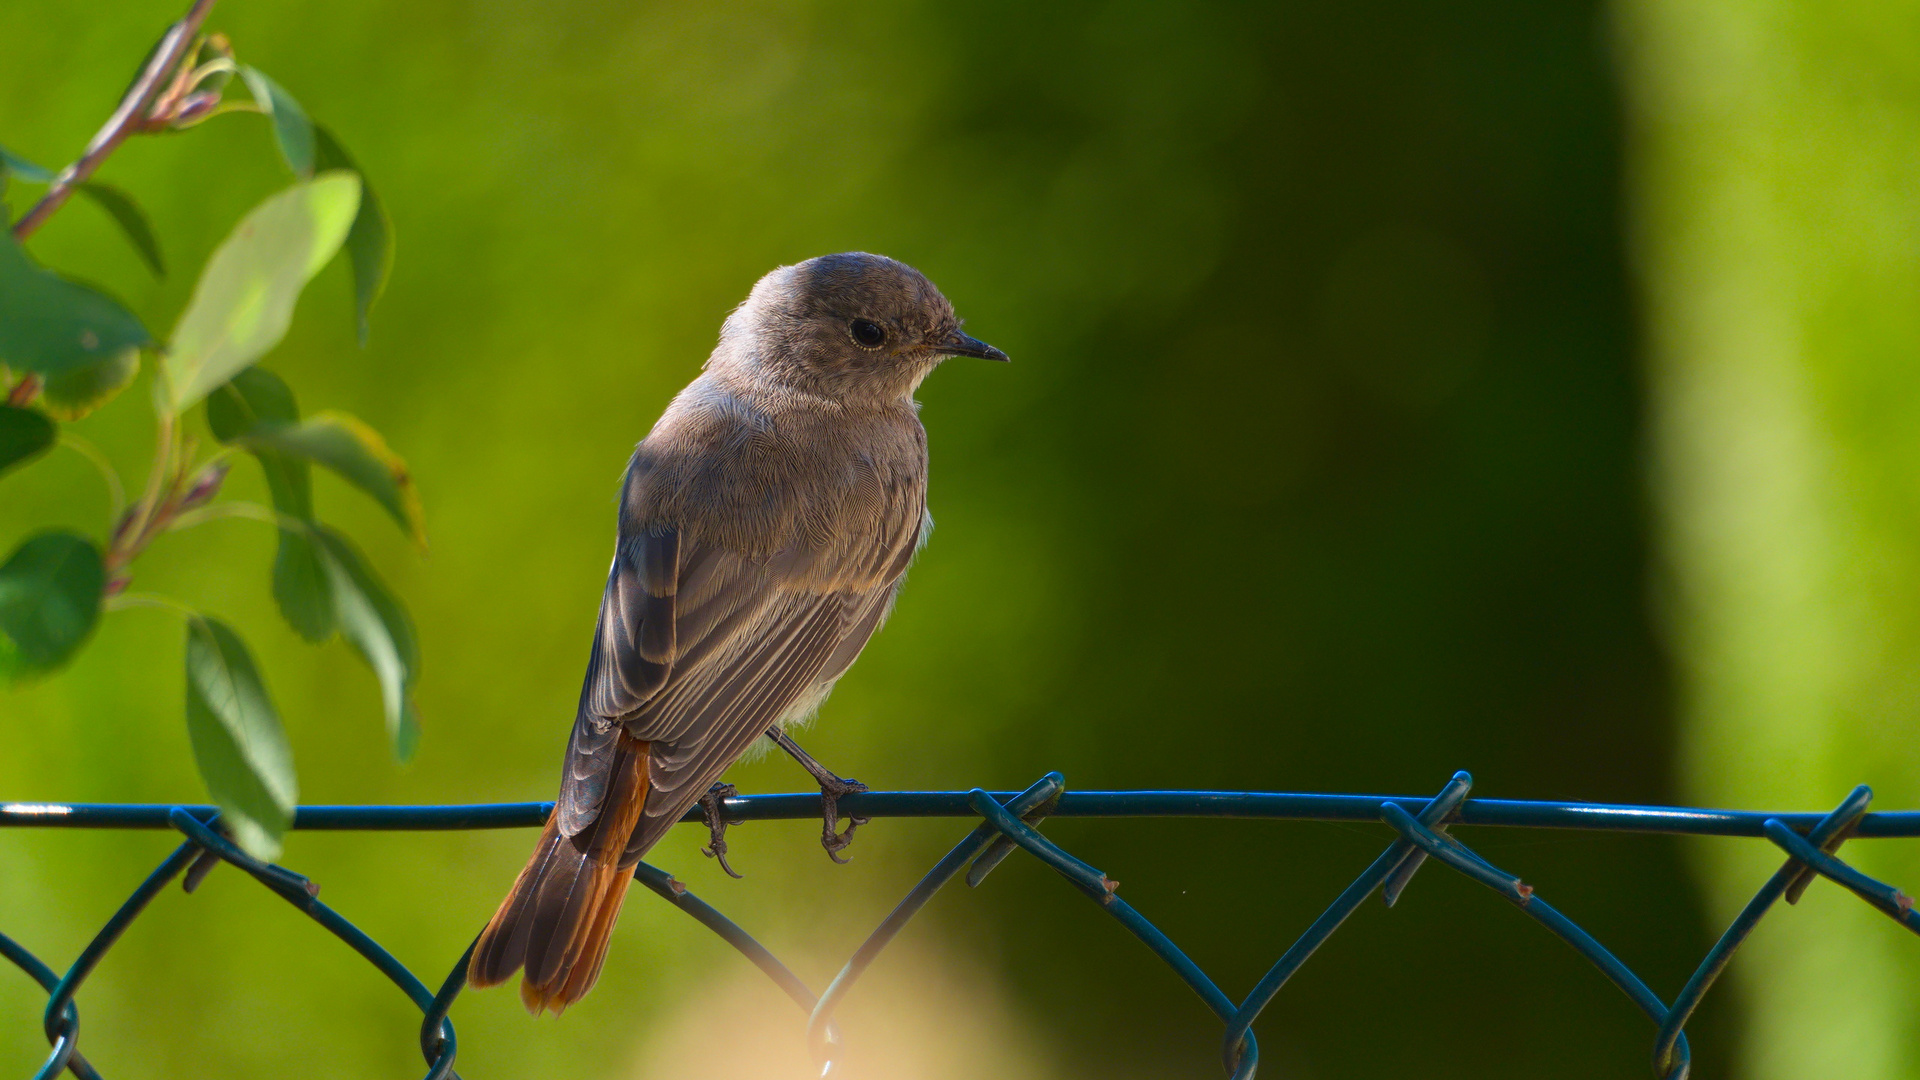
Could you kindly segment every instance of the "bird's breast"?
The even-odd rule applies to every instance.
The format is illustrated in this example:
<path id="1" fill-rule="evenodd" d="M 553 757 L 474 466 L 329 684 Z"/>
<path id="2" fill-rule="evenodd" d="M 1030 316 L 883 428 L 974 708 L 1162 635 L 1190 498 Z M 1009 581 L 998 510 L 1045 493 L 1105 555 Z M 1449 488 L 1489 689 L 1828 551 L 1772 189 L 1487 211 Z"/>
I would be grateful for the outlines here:
<path id="1" fill-rule="evenodd" d="M 744 402 L 732 394 L 681 407 L 685 394 L 637 450 L 629 470 L 622 514 L 622 531 L 670 527 L 792 573 L 791 581 L 832 589 L 883 573 L 900 550 L 916 544 L 925 510 L 926 450 L 924 430 L 910 408 L 895 414 Z"/>

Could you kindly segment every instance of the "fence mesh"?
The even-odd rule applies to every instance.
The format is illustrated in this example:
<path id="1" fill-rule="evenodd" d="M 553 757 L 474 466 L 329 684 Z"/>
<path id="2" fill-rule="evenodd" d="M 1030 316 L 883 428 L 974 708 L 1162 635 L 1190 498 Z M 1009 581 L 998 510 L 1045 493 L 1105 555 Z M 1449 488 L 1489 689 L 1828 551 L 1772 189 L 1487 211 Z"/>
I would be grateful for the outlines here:
<path id="1" fill-rule="evenodd" d="M 1867 813 L 1872 792 L 1862 785 L 1829 813 L 1768 813 L 1668 807 L 1467 798 L 1472 778 L 1462 771 L 1432 798 L 1218 791 L 1067 791 L 1060 773 L 1049 774 L 1023 792 L 867 792 L 842 799 L 841 813 L 864 818 L 917 817 L 978 818 L 978 824 L 899 902 L 818 997 L 761 943 L 664 871 L 642 862 L 636 880 L 738 949 L 808 1013 L 807 1039 L 825 1078 L 838 1075 L 843 1044 L 832 1014 L 873 961 L 934 894 L 963 870 L 974 887 L 1017 848 L 1037 857 L 1132 933 L 1200 997 L 1222 1022 L 1221 1067 L 1234 1080 L 1251 1080 L 1259 1064 L 1253 1022 L 1316 949 L 1376 890 L 1390 907 L 1429 857 L 1484 885 L 1578 951 L 1657 1025 L 1652 1054 L 1654 1075 L 1681 1080 L 1691 1067 L 1684 1026 L 1746 938 L 1777 900 L 1795 902 L 1816 876 L 1829 879 L 1918 934 L 1920 925 L 1909 896 L 1839 860 L 1834 853 L 1849 838 L 1920 837 L 1920 812 Z M 1116 883 L 1049 840 L 1037 827 L 1048 817 L 1212 817 L 1383 822 L 1399 835 L 1300 936 L 1241 1001 L 1232 999 L 1147 918 L 1118 896 Z M 1520 827 L 1765 838 L 1784 852 L 1785 861 L 1727 928 L 1671 1003 L 1664 1002 L 1627 965 L 1513 874 L 1495 867 L 1451 834 L 1456 825 Z M 419 1038 L 428 1080 L 453 1078 L 457 1044 L 449 1012 L 465 983 L 467 956 L 461 955 L 435 991 L 343 915 L 318 899 L 318 886 L 290 869 L 253 860 L 219 832 L 216 808 L 185 805 L 0 803 L 0 827 L 173 829 L 184 837 L 61 974 L 2 932 L 0 952 L 49 992 L 42 1025 L 52 1050 L 34 1078 L 51 1080 L 65 1070 L 87 1080 L 101 1075 L 79 1050 L 80 1016 L 75 995 L 126 929 L 169 882 L 183 875 L 189 893 L 220 861 L 230 863 L 305 913 L 380 970 L 423 1012 Z M 315 806 L 299 808 L 293 828 L 313 830 L 455 830 L 541 826 L 552 803 L 426 806 Z M 814 817 L 822 810 L 818 795 L 783 794 L 729 798 L 722 813 L 729 822 Z"/>

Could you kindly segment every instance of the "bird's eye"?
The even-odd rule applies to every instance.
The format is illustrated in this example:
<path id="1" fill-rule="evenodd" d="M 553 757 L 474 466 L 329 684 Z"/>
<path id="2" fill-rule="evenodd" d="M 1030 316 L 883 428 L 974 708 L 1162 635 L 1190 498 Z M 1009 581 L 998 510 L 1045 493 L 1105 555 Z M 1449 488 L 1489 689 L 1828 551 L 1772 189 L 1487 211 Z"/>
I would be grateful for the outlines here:
<path id="1" fill-rule="evenodd" d="M 882 346 L 887 338 L 884 328 L 877 324 L 868 320 L 856 319 L 850 323 L 850 334 L 855 343 L 864 348 L 876 349 Z"/>

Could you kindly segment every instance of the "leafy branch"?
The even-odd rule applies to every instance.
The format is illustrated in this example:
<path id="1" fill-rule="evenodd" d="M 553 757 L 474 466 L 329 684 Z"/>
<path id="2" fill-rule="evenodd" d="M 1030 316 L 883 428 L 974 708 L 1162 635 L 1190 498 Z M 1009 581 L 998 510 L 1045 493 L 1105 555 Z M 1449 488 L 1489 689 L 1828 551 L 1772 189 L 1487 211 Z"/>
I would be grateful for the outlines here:
<path id="1" fill-rule="evenodd" d="M 0 147 L 0 193 L 9 179 L 47 186 L 30 210 L 0 236 L 0 474 L 21 466 L 63 443 L 98 467 L 113 503 L 112 526 L 102 542 L 68 530 L 43 530 L 24 541 L 0 567 L 0 680 L 15 683 L 47 675 L 76 655 L 104 611 L 158 606 L 186 619 L 186 720 L 196 762 L 236 841 L 256 856 L 271 857 L 290 821 L 296 785 L 290 751 L 271 697 L 238 632 L 177 599 L 127 592 L 138 559 L 157 538 L 216 517 L 252 517 L 275 525 L 279 539 L 269 587 L 284 618 L 305 640 L 321 643 L 338 633 L 365 659 L 382 687 L 383 709 L 397 756 L 410 758 L 419 738 L 411 691 L 419 659 L 413 626 L 404 608 L 349 539 L 317 519 L 311 492 L 311 467 L 329 469 L 376 500 L 421 549 L 425 544 L 419 501 L 405 465 L 377 433 L 353 417 L 329 412 L 302 419 L 290 387 L 255 364 L 282 340 L 305 285 L 344 248 L 353 278 L 356 330 L 364 345 L 370 309 L 384 285 L 392 254 L 391 225 L 364 174 L 330 131 L 314 123 L 290 94 L 262 72 L 237 62 L 226 38 L 200 32 L 214 0 L 198 0 L 161 38 L 115 110 L 74 163 L 54 173 Z M 78 192 L 90 197 L 121 227 L 141 261 L 157 276 L 167 272 L 157 235 L 131 195 L 91 179 L 105 160 L 132 136 L 181 130 L 235 112 L 264 115 L 295 182 L 251 209 L 211 255 L 171 333 L 162 343 L 115 298 L 40 266 L 21 245 Z M 119 471 L 93 444 L 60 429 L 113 398 L 137 377 L 144 354 L 151 374 L 156 443 L 140 494 L 128 504 Z M 273 507 L 216 501 L 235 454 L 256 458 L 266 477 Z M 212 445 L 205 455 L 187 420 L 202 402 Z M 252 101 L 223 102 L 227 85 L 237 77 Z"/>
<path id="2" fill-rule="evenodd" d="M 199 102 L 190 100 L 196 91 L 184 81 L 194 73 L 188 60 L 200 49 L 199 31 L 216 0 L 197 0 L 182 19 L 169 28 L 112 115 L 87 146 L 81 157 L 49 180 L 49 189 L 11 229 L 14 241 L 23 242 L 66 202 L 76 188 L 86 182 L 103 161 L 131 135 L 180 125 L 183 119 L 200 110 Z"/>

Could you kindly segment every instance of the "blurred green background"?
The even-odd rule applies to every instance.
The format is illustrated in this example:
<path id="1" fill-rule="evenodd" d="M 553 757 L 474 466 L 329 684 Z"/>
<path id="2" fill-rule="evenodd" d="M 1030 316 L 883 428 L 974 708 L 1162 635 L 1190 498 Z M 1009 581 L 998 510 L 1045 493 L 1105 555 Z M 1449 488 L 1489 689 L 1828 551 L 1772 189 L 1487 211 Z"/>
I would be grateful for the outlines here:
<path id="1" fill-rule="evenodd" d="M 802 741 L 832 767 L 882 788 L 1020 788 L 1051 768 L 1079 788 L 1152 786 L 1428 793 L 1465 767 L 1486 795 L 1825 808 L 1865 780 L 1887 806 L 1920 807 L 1911 725 L 1920 691 L 1920 375 L 1920 21 L 1912 0 L 1749 6 L 1722 0 L 1579 2 L 684 4 L 226 1 L 210 20 L 354 151 L 395 219 L 400 253 L 367 350 L 354 347 L 344 268 L 323 273 L 267 367 L 289 378 L 306 409 L 344 408 L 378 427 L 418 477 L 433 547 L 421 560 L 366 499 L 323 477 L 319 511 L 359 537 L 420 622 L 424 742 L 413 765 L 391 763 L 372 678 L 344 646 L 304 647 L 267 599 L 270 528 L 219 521 L 162 541 L 137 564 L 137 588 L 175 595 L 234 623 L 252 643 L 289 726 L 306 803 L 550 799 L 612 536 L 614 490 L 628 451 L 709 350 L 721 319 L 766 269 L 832 250 L 880 250 L 923 268 L 1013 366 L 952 363 L 924 387 L 938 530 L 892 619 Z M 1218 1022 L 1142 948 L 1031 859 L 1015 858 L 980 891 L 942 894 L 841 1013 L 860 1076 L 1217 1077 Z M 1291 983 L 1257 1028 L 1276 1077 L 1645 1076 L 1651 1025 L 1581 960 L 1475 884 L 1429 871 L 1392 913 L 1370 904 Z M 417 1074 L 416 1013 L 365 964 L 253 883 L 221 870 L 195 896 L 163 895 L 84 989 L 84 1050 L 111 1077 Z M 460 1000 L 461 1071 L 468 1076 L 808 1076 L 800 1013 L 711 935 L 636 892 L 597 991 L 560 1021 L 527 1019 L 510 990 Z M 1692 1027 L 1698 1077 L 1920 1076 L 1913 943 L 1856 902 L 1822 886 L 1766 924 Z M 1231 993 L 1241 994 L 1387 839 L 1385 829 L 1307 824 L 1059 821 L 1047 831 L 1109 874 Z M 179 620 L 137 610 L 111 616 L 69 671 L 0 700 L 0 799 L 203 802 L 182 723 Z M 1670 996 L 1771 860 L 1753 844 L 1477 832 L 1472 843 L 1540 888 Z M 877 822 L 835 868 L 799 821 L 738 828 L 728 882 L 684 829 L 650 857 L 759 935 L 817 987 L 963 825 Z M 164 332 L 207 253 L 245 209 L 286 182 L 263 119 L 240 115 L 122 148 L 100 174 L 144 200 L 177 273 L 153 283 L 94 206 L 66 208 L 29 245 L 43 262 L 110 287 Z M 495 905 L 531 843 L 523 833 L 290 836 L 283 861 L 324 884 L 324 897 L 434 983 Z M 44 164 L 73 158 L 179 3 L 15 0 L 0 8 L 0 142 Z M 61 966 L 170 846 L 161 834 L 0 833 L 0 928 Z M 104 533 L 105 494 L 83 460 L 60 452 L 0 482 L 0 550 L 49 522 Z M 0 1073 L 29 1074 L 43 1055 L 37 990 L 0 973 Z M 77 426 L 141 476 L 152 419 L 137 390 Z M 745 791 L 803 790 L 801 772 L 769 758 L 728 774 Z M 1848 854 L 1911 885 L 1920 860 L 1890 844 Z M 258 496 L 258 470 L 242 463 L 231 488 Z"/>

